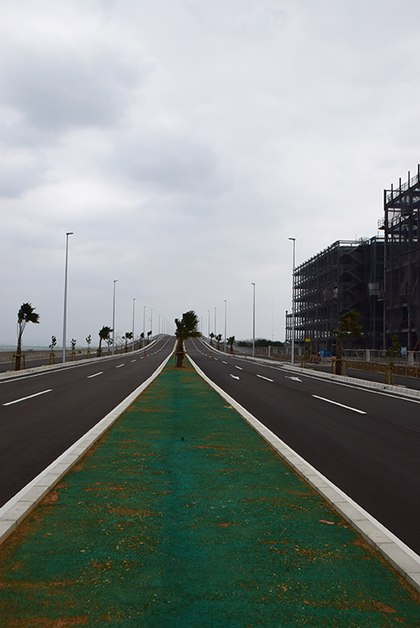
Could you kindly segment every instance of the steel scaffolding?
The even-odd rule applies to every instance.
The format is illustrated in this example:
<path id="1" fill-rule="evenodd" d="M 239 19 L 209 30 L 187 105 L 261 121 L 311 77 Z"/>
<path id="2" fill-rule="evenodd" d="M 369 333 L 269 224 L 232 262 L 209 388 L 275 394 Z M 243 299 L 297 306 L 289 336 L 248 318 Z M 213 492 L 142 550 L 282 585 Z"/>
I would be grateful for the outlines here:
<path id="1" fill-rule="evenodd" d="M 409 350 L 419 348 L 417 331 L 420 325 L 419 280 L 420 264 L 419 225 L 420 197 L 420 164 L 416 175 L 412 178 L 409 171 L 407 181 L 403 184 L 400 177 L 398 187 L 384 190 L 384 218 L 380 221 L 379 228 L 384 230 L 385 245 L 384 262 L 384 291 L 385 313 L 383 320 L 383 347 L 390 346 L 392 337 L 396 335 L 401 345 Z"/>
<path id="2" fill-rule="evenodd" d="M 349 343 L 361 347 L 380 348 L 382 337 L 382 309 L 383 257 L 384 239 L 379 237 L 352 241 L 337 241 L 321 252 L 296 268 L 293 276 L 296 312 L 295 327 L 295 343 L 302 346 L 306 339 L 310 339 L 312 352 L 334 351 L 336 342 L 334 331 L 337 327 L 340 316 L 351 309 L 357 309 L 361 314 L 361 321 L 364 331 L 364 336 Z M 292 331 L 291 314 L 286 313 L 286 343 L 290 344 Z"/>

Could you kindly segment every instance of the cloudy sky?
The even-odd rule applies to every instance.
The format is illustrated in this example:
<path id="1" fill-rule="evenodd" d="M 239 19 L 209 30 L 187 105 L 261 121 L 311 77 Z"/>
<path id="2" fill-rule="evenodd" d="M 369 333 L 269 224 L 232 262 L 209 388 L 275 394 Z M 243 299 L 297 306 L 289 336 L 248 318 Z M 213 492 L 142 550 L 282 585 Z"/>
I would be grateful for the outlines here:
<path id="1" fill-rule="evenodd" d="M 99 328 L 112 324 L 113 288 L 116 283 L 116 329 L 122 334 L 130 330 L 135 300 L 135 330 L 139 334 L 152 315 L 153 329 L 173 331 L 172 320 L 191 308 L 196 310 L 207 334 L 210 311 L 210 331 L 224 332 L 225 299 L 227 303 L 228 333 L 242 339 L 252 337 L 252 281 L 256 284 L 256 335 L 283 340 L 285 310 L 290 310 L 292 247 L 289 237 L 296 237 L 296 263 L 302 263 L 336 240 L 375 236 L 382 213 L 383 189 L 416 171 L 420 156 L 419 104 L 420 86 L 418 66 L 420 3 L 414 0 L 131 0 L 0 0 L 0 146 L 1 278 L 0 345 L 16 343 L 16 314 L 22 302 L 31 301 L 41 318 L 40 324 L 27 326 L 24 344 L 48 345 L 53 334 L 62 341 L 65 243 L 69 231 L 68 339 L 75 338 L 80 346 L 89 333 L 96 340 Z"/>

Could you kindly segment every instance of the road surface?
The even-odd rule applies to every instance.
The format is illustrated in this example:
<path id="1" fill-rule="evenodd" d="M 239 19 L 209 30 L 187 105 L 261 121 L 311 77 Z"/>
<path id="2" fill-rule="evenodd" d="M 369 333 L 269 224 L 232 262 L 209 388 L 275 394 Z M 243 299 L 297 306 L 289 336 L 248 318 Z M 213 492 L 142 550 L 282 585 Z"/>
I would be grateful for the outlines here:
<path id="1" fill-rule="evenodd" d="M 199 339 L 190 339 L 187 344 L 189 355 L 210 378 L 305 459 L 416 552 L 420 554 L 420 399 L 411 399 L 383 391 L 364 389 L 358 385 L 321 380 L 316 377 L 287 370 L 280 365 L 268 365 L 211 351 Z"/>

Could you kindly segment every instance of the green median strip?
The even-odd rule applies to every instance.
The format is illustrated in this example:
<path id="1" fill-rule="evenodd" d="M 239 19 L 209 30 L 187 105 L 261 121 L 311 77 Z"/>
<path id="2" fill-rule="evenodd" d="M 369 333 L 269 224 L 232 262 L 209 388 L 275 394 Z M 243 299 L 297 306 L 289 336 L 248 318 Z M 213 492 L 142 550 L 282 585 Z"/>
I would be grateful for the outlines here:
<path id="1" fill-rule="evenodd" d="M 302 626 L 385 627 L 420 625 L 419 595 L 378 557 L 370 547 L 280 459 L 266 442 L 190 368 L 177 369 L 168 366 L 0 548 L 0 625 L 21 628 L 84 626 L 113 626 L 124 628 L 220 627 L 226 628 Z"/>

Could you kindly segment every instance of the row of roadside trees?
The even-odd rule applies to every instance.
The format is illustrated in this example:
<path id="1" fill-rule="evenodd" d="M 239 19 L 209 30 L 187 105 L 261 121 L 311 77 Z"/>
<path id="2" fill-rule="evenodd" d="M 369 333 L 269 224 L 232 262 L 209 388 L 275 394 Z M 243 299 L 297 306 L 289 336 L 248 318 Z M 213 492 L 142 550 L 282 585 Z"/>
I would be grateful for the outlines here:
<path id="1" fill-rule="evenodd" d="M 22 340 L 24 331 L 28 323 L 40 324 L 40 316 L 35 310 L 31 303 L 27 302 L 21 305 L 17 315 L 17 323 L 18 331 L 17 348 L 14 357 L 14 362 L 15 370 L 21 370 L 25 363 L 25 356 L 22 350 Z M 113 341 L 111 337 L 113 330 L 110 326 L 103 326 L 99 333 L 99 343 L 97 355 L 102 357 L 102 344 L 106 342 L 110 345 Z M 56 337 L 52 336 L 50 346 L 49 344 L 50 354 L 49 363 L 54 363 L 54 350 L 57 343 Z M 128 342 L 133 339 L 133 332 L 128 332 L 122 337 L 126 352 L 128 349 Z M 90 345 L 92 341 L 91 334 L 85 339 L 88 346 L 87 354 L 90 358 Z M 71 339 L 72 355 L 75 355 L 76 339 Z M 143 332 L 140 336 L 142 342 L 145 336 Z M 147 332 L 148 341 L 152 332 Z"/>

